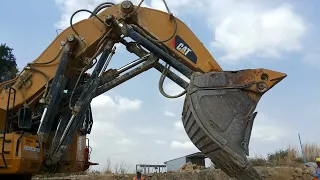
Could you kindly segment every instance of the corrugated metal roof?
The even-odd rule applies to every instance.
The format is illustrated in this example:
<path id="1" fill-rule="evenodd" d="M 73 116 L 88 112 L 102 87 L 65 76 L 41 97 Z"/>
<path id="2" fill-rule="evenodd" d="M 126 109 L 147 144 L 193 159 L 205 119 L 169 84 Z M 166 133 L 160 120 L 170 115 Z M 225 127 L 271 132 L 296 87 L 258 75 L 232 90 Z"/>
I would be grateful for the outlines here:
<path id="1" fill-rule="evenodd" d="M 202 158 L 206 158 L 206 155 L 200 152 L 195 152 L 197 153 L 190 154 L 185 157 L 189 158 L 196 157 Z"/>
<path id="2" fill-rule="evenodd" d="M 188 158 L 196 158 L 194 157 L 201 158 L 206 158 L 206 155 L 200 152 L 197 152 L 195 153 L 183 156 L 170 160 L 164 162 L 165 165 L 166 163 L 171 161 L 176 160 L 183 157 Z"/>

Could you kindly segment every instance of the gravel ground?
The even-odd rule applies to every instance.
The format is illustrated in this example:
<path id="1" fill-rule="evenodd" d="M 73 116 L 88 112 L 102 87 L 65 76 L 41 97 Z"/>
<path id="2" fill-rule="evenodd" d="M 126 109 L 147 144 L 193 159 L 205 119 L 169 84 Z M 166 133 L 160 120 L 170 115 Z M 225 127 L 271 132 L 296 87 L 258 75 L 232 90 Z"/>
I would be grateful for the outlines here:
<path id="1" fill-rule="evenodd" d="M 265 180 L 312 180 L 312 169 L 303 167 L 304 168 L 284 167 L 255 167 L 260 174 Z M 219 170 L 206 169 L 208 170 L 203 170 L 195 172 L 174 173 L 154 174 L 147 176 L 147 180 L 233 180 L 223 172 Z M 134 175 L 116 175 L 94 174 L 90 174 L 88 175 L 75 175 L 63 177 L 48 177 L 46 178 L 38 176 L 33 178 L 35 180 L 92 180 L 131 180 Z"/>

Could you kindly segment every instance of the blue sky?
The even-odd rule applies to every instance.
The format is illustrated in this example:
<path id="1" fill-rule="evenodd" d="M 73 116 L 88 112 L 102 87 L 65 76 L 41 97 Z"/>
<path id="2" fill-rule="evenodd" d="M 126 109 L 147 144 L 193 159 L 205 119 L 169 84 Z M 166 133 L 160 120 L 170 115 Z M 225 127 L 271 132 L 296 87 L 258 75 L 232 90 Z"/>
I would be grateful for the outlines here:
<path id="1" fill-rule="evenodd" d="M 250 145 L 251 155 L 259 154 L 263 155 L 278 148 L 286 147 L 290 144 L 298 147 L 299 143 L 297 133 L 300 133 L 303 141 L 318 142 L 320 103 L 318 72 L 320 68 L 319 33 L 320 28 L 318 18 L 320 14 L 315 10 L 320 8 L 320 1 L 313 1 L 275 0 L 271 1 L 253 0 L 238 1 L 230 0 L 223 1 L 213 0 L 205 0 L 197 2 L 193 0 L 168 1 L 170 9 L 191 28 L 225 70 L 231 70 L 253 68 L 265 68 L 287 73 L 288 77 L 263 96 L 257 108 L 258 114 L 256 118 Z M 160 163 L 173 158 L 197 151 L 186 135 L 181 125 L 180 115 L 183 104 L 183 99 L 170 100 L 162 97 L 158 90 L 159 73 L 153 69 L 142 74 L 97 98 L 92 102 L 95 120 L 92 134 L 90 135 L 92 148 L 92 160 L 100 163 L 99 169 L 103 169 L 106 159 L 110 157 L 113 162 L 125 161 L 129 164 L 142 163 Z M 0 29 L 0 42 L 5 43 L 13 48 L 20 68 L 40 55 L 56 36 L 56 28 L 67 28 L 70 15 L 78 9 L 87 8 L 91 10 L 103 1 L 99 0 L 65 0 L 39 1 L 35 0 L 25 1 L 11 0 L 2 2 L 0 9 L 0 21 L 2 25 Z M 122 48 L 119 48 L 111 63 L 111 67 L 119 67 L 135 58 Z M 161 0 L 146 0 L 144 6 L 165 10 Z M 165 89 L 168 93 L 175 94 L 182 90 L 167 79 Z M 84 13 L 76 17 L 76 21 L 88 16 Z M 132 2 L 137 4 L 138 0 Z"/>

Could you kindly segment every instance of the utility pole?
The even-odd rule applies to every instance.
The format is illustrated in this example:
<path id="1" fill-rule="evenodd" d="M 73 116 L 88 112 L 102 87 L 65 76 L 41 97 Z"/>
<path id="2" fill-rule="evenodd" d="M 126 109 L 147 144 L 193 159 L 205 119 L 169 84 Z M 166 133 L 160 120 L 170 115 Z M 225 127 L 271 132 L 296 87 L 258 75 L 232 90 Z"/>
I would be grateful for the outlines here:
<path id="1" fill-rule="evenodd" d="M 301 151 L 304 162 L 306 165 L 306 160 L 303 148 L 300 136 L 299 132 L 298 135 L 300 143 Z"/>

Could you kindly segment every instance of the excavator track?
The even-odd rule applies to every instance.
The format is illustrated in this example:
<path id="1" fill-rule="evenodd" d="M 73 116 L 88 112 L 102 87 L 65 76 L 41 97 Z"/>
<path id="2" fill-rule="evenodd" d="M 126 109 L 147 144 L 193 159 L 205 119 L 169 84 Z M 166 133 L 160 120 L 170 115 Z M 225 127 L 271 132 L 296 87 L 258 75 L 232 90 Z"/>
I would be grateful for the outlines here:
<path id="1" fill-rule="evenodd" d="M 254 119 L 257 113 L 253 111 L 263 93 L 256 93 L 250 90 L 255 83 L 245 83 L 243 77 L 248 78 L 251 70 L 243 70 L 235 72 L 228 71 L 220 72 L 212 72 L 203 74 L 199 73 L 194 73 L 190 80 L 184 104 L 182 115 L 182 121 L 186 132 L 193 144 L 203 153 L 207 155 L 215 165 L 220 168 L 231 177 L 235 177 L 239 180 L 262 180 L 262 179 L 247 159 L 247 155 L 249 155 L 249 143 Z M 283 77 L 273 79 L 275 83 L 279 82 Z"/>

